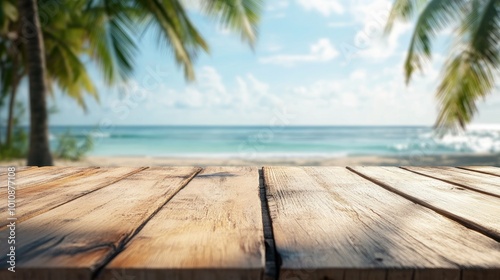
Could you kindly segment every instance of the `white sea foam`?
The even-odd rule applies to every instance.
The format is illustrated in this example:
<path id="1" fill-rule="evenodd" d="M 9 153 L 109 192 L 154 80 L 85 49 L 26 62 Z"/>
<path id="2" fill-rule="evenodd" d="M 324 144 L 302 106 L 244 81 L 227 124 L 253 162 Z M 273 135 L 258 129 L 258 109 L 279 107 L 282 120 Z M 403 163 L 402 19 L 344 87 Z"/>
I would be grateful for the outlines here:
<path id="1" fill-rule="evenodd" d="M 91 132 L 90 135 L 95 138 L 109 138 L 111 137 L 111 133 L 99 132 Z"/>
<path id="2" fill-rule="evenodd" d="M 422 142 L 420 144 L 421 148 L 428 148 L 433 146 L 439 150 L 441 149 L 450 150 L 457 152 L 489 153 L 496 153 L 500 152 L 500 126 L 495 126 L 489 125 L 487 126 L 475 126 L 465 131 L 443 134 L 445 135 L 439 135 L 435 133 L 424 133 L 419 137 Z"/>

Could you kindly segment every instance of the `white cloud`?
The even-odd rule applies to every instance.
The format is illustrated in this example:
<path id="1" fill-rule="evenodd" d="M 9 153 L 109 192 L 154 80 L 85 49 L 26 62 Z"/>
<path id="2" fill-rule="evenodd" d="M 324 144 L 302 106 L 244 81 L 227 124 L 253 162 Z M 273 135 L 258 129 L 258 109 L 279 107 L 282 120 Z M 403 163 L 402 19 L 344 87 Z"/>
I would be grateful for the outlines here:
<path id="1" fill-rule="evenodd" d="M 351 80 L 364 80 L 367 76 L 367 74 L 365 70 L 363 69 L 359 69 L 352 72 L 351 72 L 350 76 L 349 76 Z"/>
<path id="2" fill-rule="evenodd" d="M 305 9 L 315 11 L 320 13 L 324 16 L 329 16 L 333 13 L 338 14 L 342 14 L 345 10 L 343 5 L 337 0 L 297 0 L 297 3 Z"/>
<path id="3" fill-rule="evenodd" d="M 351 26 L 355 23 L 351 21 L 342 21 L 338 22 L 336 21 L 334 22 L 330 22 L 326 25 L 329 27 L 334 28 L 338 28 L 342 27 Z"/>
<path id="4" fill-rule="evenodd" d="M 340 48 L 344 56 L 348 61 L 353 57 L 358 57 L 370 60 L 377 60 L 384 59 L 396 55 L 398 50 L 399 44 L 403 35 L 408 34 L 412 26 L 411 24 L 398 22 L 394 27 L 392 31 L 388 36 L 384 36 L 384 29 L 392 6 L 392 2 L 388 0 L 357 0 L 349 2 L 347 10 L 351 15 L 352 25 L 359 27 L 350 41 L 340 42 Z M 329 23 L 334 27 L 341 26 L 349 23 L 345 22 L 338 23 Z"/>
<path id="5" fill-rule="evenodd" d="M 236 76 L 236 86 L 232 88 L 227 87 L 216 69 L 212 67 L 205 66 L 198 70 L 198 78 L 196 83 L 187 86 L 181 90 L 175 90 L 168 88 L 161 88 L 162 96 L 162 101 L 153 100 L 151 106 L 166 106 L 181 109 L 207 109 L 211 110 L 224 109 L 243 111 L 251 110 L 260 107 L 258 105 L 266 102 L 271 105 L 269 94 L 269 85 L 259 80 L 250 73 L 244 77 Z"/>
<path id="6" fill-rule="evenodd" d="M 225 87 L 223 83 L 222 78 L 215 68 L 207 66 L 201 68 L 201 71 L 199 71 L 198 78 L 199 80 L 198 87 L 207 91 L 212 91 L 219 92 L 225 94 L 227 93 Z"/>
<path id="7" fill-rule="evenodd" d="M 354 21 L 360 23 L 364 23 L 368 21 L 377 21 L 384 25 L 391 9 L 394 1 L 390 0 L 357 0 L 353 1 L 349 1 L 349 5 L 347 9 L 352 16 Z"/>
<path id="8" fill-rule="evenodd" d="M 286 15 L 285 10 L 288 8 L 289 4 L 288 0 L 276 0 L 272 1 L 267 1 L 269 2 L 266 7 L 266 11 L 270 13 L 269 17 L 272 18 L 284 18 Z"/>
<path id="9" fill-rule="evenodd" d="M 324 62 L 332 60 L 337 57 L 339 53 L 330 41 L 329 39 L 323 38 L 310 46 L 310 52 L 307 54 L 299 54 L 291 55 L 285 54 L 270 56 L 259 59 L 260 62 L 266 64 L 276 64 L 280 65 L 291 66 L 297 63 L 304 62 Z"/>
<path id="10" fill-rule="evenodd" d="M 373 60 L 378 60 L 385 59 L 394 55 L 395 55 L 398 49 L 401 37 L 406 34 L 412 29 L 412 25 L 407 23 L 400 23 L 395 25 L 392 31 L 388 37 L 384 37 L 382 33 L 384 31 L 379 30 L 370 37 L 366 36 L 366 33 L 360 32 L 356 35 L 358 40 L 359 41 L 366 40 L 366 47 L 361 50 L 358 55 L 362 58 Z"/>
<path id="11" fill-rule="evenodd" d="M 274 1 L 268 1 L 270 2 L 267 7 L 266 10 L 269 11 L 274 11 L 286 9 L 289 5 L 289 4 L 287 0 L 282 0 L 276 1 L 276 0 Z"/>
<path id="12" fill-rule="evenodd" d="M 284 47 L 280 44 L 273 43 L 269 43 L 268 45 L 264 47 L 265 50 L 269 52 L 277 52 L 282 50 L 283 48 Z"/>
<path id="13" fill-rule="evenodd" d="M 217 33 L 224 36 L 230 35 L 232 32 L 229 28 L 221 25 L 217 25 L 215 28 Z"/>

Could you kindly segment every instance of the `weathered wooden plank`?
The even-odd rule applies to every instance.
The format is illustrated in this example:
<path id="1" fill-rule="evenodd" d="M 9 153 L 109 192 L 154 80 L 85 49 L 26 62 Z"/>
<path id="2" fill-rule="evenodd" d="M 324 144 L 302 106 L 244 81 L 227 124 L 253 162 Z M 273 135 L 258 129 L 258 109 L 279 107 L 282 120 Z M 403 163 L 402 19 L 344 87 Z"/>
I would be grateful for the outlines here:
<path id="1" fill-rule="evenodd" d="M 17 214 L 18 223 L 35 216 L 44 213 L 80 197 L 104 187 L 145 169 L 145 168 L 120 167 L 122 168 L 92 168 L 86 169 L 65 177 L 34 185 L 26 186 L 22 187 L 22 185 L 18 187 L 16 198 Z M 6 220 L 0 220 L 0 229 L 10 223 Z M 7 212 L 7 205 L 4 204 L 0 208 L 0 212 Z"/>
<path id="2" fill-rule="evenodd" d="M 469 170 L 477 172 L 491 175 L 496 176 L 500 176 L 500 167 L 486 166 L 464 166 L 458 168 Z"/>
<path id="3" fill-rule="evenodd" d="M 16 184 L 18 188 L 23 188 L 31 186 L 35 186 L 44 183 L 74 175 L 85 170 L 96 169 L 95 167 L 39 167 L 37 168 L 30 168 L 29 170 L 21 172 L 16 178 Z"/>
<path id="4" fill-rule="evenodd" d="M 175 194 L 200 170 L 192 167 L 180 168 L 150 168 L 128 177 L 113 184 L 86 195 L 45 213 L 32 218 L 21 224 L 16 239 L 17 272 L 14 274 L 6 270 L 6 255 L 0 257 L 0 279 L 10 280 L 47 279 L 55 280 L 70 279 L 90 279 L 98 268 L 107 263 L 146 222 L 161 207 Z M 0 235 L 5 236 L 7 230 L 1 230 Z"/>
<path id="5" fill-rule="evenodd" d="M 486 173 L 477 172 L 477 171 L 470 170 L 460 167 L 452 167 L 442 166 L 438 168 L 441 168 L 448 169 L 465 174 L 470 175 L 480 176 L 484 178 L 497 179 L 498 181 L 498 177 L 494 175 Z"/>
<path id="6" fill-rule="evenodd" d="M 500 178 L 486 175 L 479 173 L 471 174 L 470 171 L 461 170 L 457 168 L 449 167 L 404 167 L 402 168 L 425 176 L 428 176 L 453 184 L 469 189 L 498 197 L 500 197 Z"/>
<path id="7" fill-rule="evenodd" d="M 26 171 L 30 169 L 35 169 L 39 167 L 22 166 L 14 166 L 14 167 L 16 171 L 16 173 Z M 0 169 L 3 173 L 4 172 L 11 166 L 4 166 L 0 165 Z"/>
<path id="8" fill-rule="evenodd" d="M 264 241 L 259 189 L 259 177 L 257 168 L 247 167 L 209 167 L 199 174 L 155 215 L 147 224 L 127 245 L 125 249 L 106 266 L 100 279 L 111 279 L 115 275 L 120 273 L 134 279 L 261 279 L 264 269 Z"/>
<path id="9" fill-rule="evenodd" d="M 280 278 L 300 277 L 296 279 L 459 279 L 461 269 L 480 267 L 494 271 L 500 269 L 500 244 L 492 239 L 442 216 L 431 210 L 384 189 L 344 168 L 326 167 L 264 167 L 264 173 L 270 212 L 272 217 L 276 248 L 282 259 Z"/>
<path id="10" fill-rule="evenodd" d="M 408 199 L 425 206 L 486 235 L 500 242 L 500 220 L 497 215 L 500 213 L 500 200 L 496 197 L 480 193 L 466 189 L 435 179 L 416 174 L 409 171 L 394 167 L 352 167 L 351 170 L 369 179 L 386 188 L 403 196 Z"/>

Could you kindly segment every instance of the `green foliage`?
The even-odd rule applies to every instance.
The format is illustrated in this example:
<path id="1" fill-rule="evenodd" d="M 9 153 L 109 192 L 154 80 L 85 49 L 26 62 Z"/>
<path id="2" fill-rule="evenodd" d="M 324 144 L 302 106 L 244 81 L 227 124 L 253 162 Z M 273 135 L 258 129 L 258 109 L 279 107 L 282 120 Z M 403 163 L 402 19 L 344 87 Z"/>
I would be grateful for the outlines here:
<path id="1" fill-rule="evenodd" d="M 12 143 L 9 148 L 5 143 L 0 143 L 0 160 L 7 160 L 25 158 L 27 154 L 28 148 L 28 135 L 26 131 L 22 128 L 16 127 L 14 130 L 12 137 Z"/>
<path id="2" fill-rule="evenodd" d="M 396 0 L 393 6 L 386 29 L 388 33 L 397 19 L 408 20 L 417 15 L 418 17 L 405 64 L 406 79 L 408 83 L 416 70 L 422 70 L 422 65 L 432 59 L 432 42 L 438 38 L 438 33 L 446 28 L 454 28 L 455 42 L 449 52 L 449 57 L 442 70 L 442 80 L 437 90 L 437 98 L 439 102 L 440 110 L 436 124 L 437 128 L 464 128 L 472 119 L 477 110 L 477 102 L 492 92 L 499 76 L 500 62 L 500 0 L 453 0 Z"/>
<path id="3" fill-rule="evenodd" d="M 4 141 L 0 143 L 0 160 L 4 160 L 17 159 L 26 157 L 28 149 L 28 135 L 26 130 L 22 128 L 19 124 L 21 119 L 25 113 L 25 109 L 23 103 L 17 102 L 15 108 L 16 106 L 15 114 L 13 120 L 14 125 L 13 130 L 11 145 L 7 146 L 6 142 Z"/>
<path id="4" fill-rule="evenodd" d="M 57 147 L 55 151 L 55 157 L 68 160 L 75 161 L 79 160 L 87 153 L 93 148 L 93 140 L 91 136 L 87 136 L 84 140 L 80 140 L 76 137 L 72 135 L 70 131 L 66 132 L 58 137 L 58 142 Z"/>

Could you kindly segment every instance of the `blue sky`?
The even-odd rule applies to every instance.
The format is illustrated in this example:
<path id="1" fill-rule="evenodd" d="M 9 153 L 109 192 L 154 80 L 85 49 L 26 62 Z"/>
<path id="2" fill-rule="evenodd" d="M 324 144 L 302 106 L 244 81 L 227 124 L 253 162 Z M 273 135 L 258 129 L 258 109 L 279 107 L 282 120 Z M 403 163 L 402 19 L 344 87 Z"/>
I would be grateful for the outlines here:
<path id="1" fill-rule="evenodd" d="M 417 74 L 409 88 L 405 86 L 403 76 L 403 63 L 412 29 L 412 24 L 399 23 L 389 37 L 383 37 L 381 32 L 392 0 L 275 0 L 267 1 L 256 47 L 254 51 L 240 41 L 239 35 L 227 31 L 193 10 L 194 21 L 210 44 L 211 54 L 201 56 L 196 63 L 197 82 L 188 84 L 184 81 L 182 73 L 175 65 L 167 49 L 158 46 L 155 40 L 147 34 L 141 41 L 136 70 L 132 79 L 118 88 L 106 88 L 96 71 L 91 70 L 102 97 L 99 103 L 88 98 L 89 111 L 85 113 L 70 99 L 58 93 L 51 103 L 57 105 L 58 113 L 51 115 L 51 125 L 97 125 L 101 123 L 116 125 L 266 125 L 273 124 L 296 125 L 432 125 L 436 116 L 436 104 L 434 94 L 441 66 L 445 58 L 449 30 L 443 31 L 433 63 L 427 66 L 424 74 Z M 497 91 L 481 105 L 475 123 L 496 123 L 500 118 L 500 99 Z"/>

